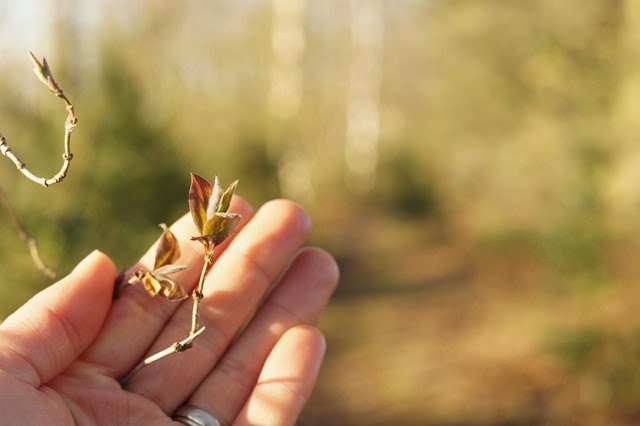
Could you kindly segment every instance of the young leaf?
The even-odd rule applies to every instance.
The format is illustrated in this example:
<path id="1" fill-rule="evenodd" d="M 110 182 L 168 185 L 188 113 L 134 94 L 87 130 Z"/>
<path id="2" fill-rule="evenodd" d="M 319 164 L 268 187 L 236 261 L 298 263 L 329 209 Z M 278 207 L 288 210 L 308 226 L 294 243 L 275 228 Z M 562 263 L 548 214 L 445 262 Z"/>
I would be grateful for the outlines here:
<path id="1" fill-rule="evenodd" d="M 53 78 L 53 76 L 47 62 L 45 57 L 43 57 L 42 65 L 48 78 Z"/>
<path id="2" fill-rule="evenodd" d="M 169 230 L 165 224 L 160 224 L 160 226 L 164 231 L 159 241 L 156 252 L 155 264 L 153 269 L 156 270 L 163 266 L 173 264 L 179 258 L 181 254 L 178 241 L 174 234 Z"/>
<path id="3" fill-rule="evenodd" d="M 49 86 L 48 78 L 49 74 L 47 72 L 48 66 L 46 67 L 41 64 L 32 52 L 29 52 L 30 57 L 33 64 L 33 68 L 34 72 L 40 81 L 42 81 L 45 85 Z M 46 60 L 45 63 L 46 65 Z"/>
<path id="4" fill-rule="evenodd" d="M 218 210 L 219 203 L 221 198 L 223 194 L 223 190 L 219 182 L 218 176 L 215 176 L 215 182 L 214 180 L 213 190 L 207 206 L 207 211 L 206 216 L 207 220 L 213 217 L 213 216 Z"/>
<path id="5" fill-rule="evenodd" d="M 34 67 L 33 69 L 35 73 L 39 80 L 43 82 L 52 92 L 57 93 L 61 92 L 57 84 L 54 79 L 51 71 L 45 58 L 43 57 L 42 63 L 38 61 L 34 54 L 29 51 L 30 57 Z"/>
<path id="6" fill-rule="evenodd" d="M 217 213 L 205 223 L 203 231 L 203 236 L 210 238 L 210 242 L 216 246 L 221 243 L 234 232 L 241 218 L 240 215 L 232 213 Z"/>
<path id="7" fill-rule="evenodd" d="M 191 183 L 189 193 L 189 205 L 193 220 L 199 232 L 202 232 L 203 226 L 207 219 L 207 209 L 212 191 L 212 186 L 207 180 L 196 174 L 191 173 Z"/>
<path id="8" fill-rule="evenodd" d="M 55 93 L 60 91 L 60 90 L 57 84 L 54 79 L 51 71 L 46 60 L 47 59 L 43 57 L 43 62 L 42 62 L 45 72 L 47 76 L 47 85 L 51 91 Z"/>
<path id="9" fill-rule="evenodd" d="M 229 209 L 232 198 L 238 183 L 238 179 L 232 183 L 224 193 L 221 198 L 218 208 L 217 212 L 225 213 Z"/>

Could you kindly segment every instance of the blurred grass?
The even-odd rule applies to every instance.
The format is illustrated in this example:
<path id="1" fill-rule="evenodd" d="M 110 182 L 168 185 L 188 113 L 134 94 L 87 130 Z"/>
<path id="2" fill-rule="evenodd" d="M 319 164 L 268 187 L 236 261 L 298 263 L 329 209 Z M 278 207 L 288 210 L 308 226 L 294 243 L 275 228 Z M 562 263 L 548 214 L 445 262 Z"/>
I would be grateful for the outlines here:
<path id="1" fill-rule="evenodd" d="M 298 65 L 303 87 L 301 107 L 289 118 L 276 117 L 269 108 L 270 77 L 273 68 L 271 3 L 215 1 L 180 4 L 97 2 L 93 20 L 73 1 L 51 3 L 65 13 L 51 14 L 45 53 L 60 84 L 75 103 L 80 122 L 74 137 L 74 164 L 65 183 L 45 190 L 21 179 L 8 161 L 0 165 L 0 182 L 27 227 L 40 243 L 43 257 L 62 275 L 95 247 L 106 251 L 121 268 L 132 263 L 159 234 L 158 222 L 171 222 L 185 212 L 190 171 L 240 182 L 239 192 L 257 205 L 275 196 L 289 196 L 303 203 L 314 219 L 312 242 L 333 252 L 342 267 L 342 282 L 321 324 L 329 343 L 327 364 L 300 424 L 435 424 L 439 425 L 538 424 L 633 424 L 640 421 L 639 337 L 637 276 L 640 151 L 638 147 L 638 48 L 640 7 L 633 2 L 594 0 L 383 2 L 384 28 L 379 95 L 380 127 L 373 189 L 361 192 L 352 184 L 345 153 L 352 22 L 342 1 L 306 2 L 304 51 Z M 0 64 L 0 128 L 14 149 L 34 169 L 48 175 L 58 169 L 64 112 L 31 75 L 27 58 L 4 50 Z M 6 316 L 48 282 L 32 266 L 26 249 L 6 220 L 1 220 L 0 318 Z M 283 180 L 293 170 L 309 185 L 303 192 L 288 192 Z"/>

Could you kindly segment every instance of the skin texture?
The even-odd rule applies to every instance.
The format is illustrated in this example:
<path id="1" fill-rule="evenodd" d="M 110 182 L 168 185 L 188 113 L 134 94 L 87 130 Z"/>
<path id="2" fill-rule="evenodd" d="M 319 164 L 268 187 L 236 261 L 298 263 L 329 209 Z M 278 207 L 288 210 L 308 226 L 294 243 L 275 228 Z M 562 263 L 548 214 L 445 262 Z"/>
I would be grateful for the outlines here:
<path id="1" fill-rule="evenodd" d="M 310 231 L 310 218 L 300 206 L 284 199 L 268 202 L 255 212 L 243 198 L 235 197 L 230 210 L 243 215 L 240 230 L 216 250 L 216 261 L 207 276 L 199 321 L 206 329 L 189 350 L 169 356 L 145 368 L 122 389 L 117 380 L 128 372 L 142 359 L 186 337 L 191 324 L 192 301 L 174 302 L 150 297 L 141 286 L 125 287 L 117 300 L 112 298 L 116 268 L 107 256 L 97 251 L 90 254 L 66 277 L 36 295 L 0 325 L 0 411 L 4 425 L 127 425 L 142 424 L 159 425 L 180 424 L 171 420 L 171 414 L 182 404 L 189 403 L 213 413 L 223 424 L 294 424 L 313 388 L 325 351 L 325 340 L 315 326 L 338 281 L 338 269 L 332 257 L 321 249 L 302 247 Z M 181 243 L 182 256 L 177 263 L 190 267 L 172 276 L 189 292 L 196 286 L 203 260 L 203 246 L 188 239 L 198 234 L 188 214 L 170 227 Z M 151 268 L 155 253 L 155 244 L 133 268 Z"/>

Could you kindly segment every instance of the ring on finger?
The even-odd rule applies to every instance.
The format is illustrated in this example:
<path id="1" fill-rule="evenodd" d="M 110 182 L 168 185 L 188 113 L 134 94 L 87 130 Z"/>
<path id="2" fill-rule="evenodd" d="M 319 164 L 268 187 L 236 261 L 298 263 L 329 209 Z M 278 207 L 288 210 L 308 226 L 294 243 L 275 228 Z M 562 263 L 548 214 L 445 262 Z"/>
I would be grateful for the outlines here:
<path id="1" fill-rule="evenodd" d="M 187 426 L 221 426 L 221 422 L 208 412 L 192 405 L 186 404 L 176 410 L 173 416 L 173 420 L 177 421 Z"/>

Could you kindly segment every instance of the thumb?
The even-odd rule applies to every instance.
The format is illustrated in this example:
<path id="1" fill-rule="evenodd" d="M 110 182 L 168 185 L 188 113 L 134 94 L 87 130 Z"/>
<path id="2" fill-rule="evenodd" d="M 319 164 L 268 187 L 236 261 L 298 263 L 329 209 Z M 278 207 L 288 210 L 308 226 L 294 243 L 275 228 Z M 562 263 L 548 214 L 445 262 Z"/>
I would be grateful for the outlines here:
<path id="1" fill-rule="evenodd" d="M 69 275 L 36 295 L 3 322 L 0 326 L 0 369 L 37 388 L 68 367 L 87 347 L 94 339 L 103 323 L 112 301 L 112 295 L 116 272 L 113 262 L 103 253 L 94 251 L 76 266 Z"/>

